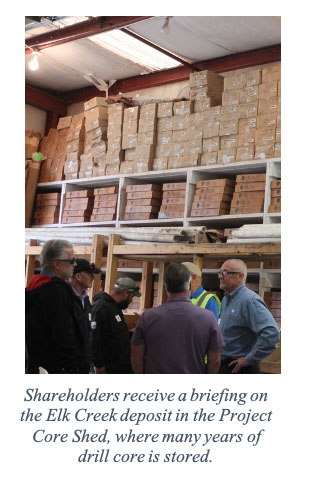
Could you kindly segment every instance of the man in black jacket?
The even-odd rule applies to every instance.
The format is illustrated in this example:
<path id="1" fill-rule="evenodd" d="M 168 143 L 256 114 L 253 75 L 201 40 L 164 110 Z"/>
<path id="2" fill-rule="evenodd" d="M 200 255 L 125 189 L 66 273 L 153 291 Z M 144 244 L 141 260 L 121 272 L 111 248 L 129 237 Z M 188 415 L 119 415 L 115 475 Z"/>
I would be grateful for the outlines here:
<path id="1" fill-rule="evenodd" d="M 91 339 L 92 357 L 96 374 L 111 373 L 131 373 L 131 357 L 130 338 L 127 325 L 124 318 L 122 311 L 126 309 L 131 302 L 134 296 L 140 297 L 139 289 L 134 280 L 130 278 L 127 277 L 118 279 L 110 295 L 104 292 L 97 293 L 94 298 L 94 303 L 92 307 Z"/>
<path id="2" fill-rule="evenodd" d="M 93 284 L 95 274 L 100 274 L 101 270 L 96 267 L 94 263 L 90 263 L 85 259 L 77 258 L 70 283 L 75 296 L 79 299 L 79 302 L 73 302 L 74 315 L 81 328 L 81 332 L 84 337 L 84 344 L 83 342 L 84 351 L 85 367 L 83 373 L 89 373 L 90 369 L 90 361 L 91 357 L 90 348 L 90 338 L 91 316 L 91 305 L 87 291 Z"/>
<path id="3" fill-rule="evenodd" d="M 74 293 L 69 283 L 76 261 L 71 243 L 63 240 L 51 240 L 45 243 L 40 256 L 40 262 L 42 266 L 41 274 L 32 277 L 26 290 L 26 341 L 29 357 L 28 373 L 38 373 L 39 367 L 43 367 L 50 373 L 87 373 L 86 368 L 89 362 L 89 345 L 84 332 L 79 311 L 80 300 Z"/>

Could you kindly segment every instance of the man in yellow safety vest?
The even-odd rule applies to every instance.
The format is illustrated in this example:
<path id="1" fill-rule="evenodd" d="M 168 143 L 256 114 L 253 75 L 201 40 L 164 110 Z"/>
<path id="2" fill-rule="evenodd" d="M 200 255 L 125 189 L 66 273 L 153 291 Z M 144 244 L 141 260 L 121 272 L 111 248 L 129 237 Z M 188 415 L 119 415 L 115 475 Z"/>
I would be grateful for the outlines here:
<path id="1" fill-rule="evenodd" d="M 192 303 L 202 308 L 207 309 L 213 312 L 217 320 L 219 319 L 220 310 L 221 306 L 221 302 L 216 294 L 210 293 L 205 290 L 202 285 L 202 272 L 198 266 L 194 263 L 190 262 L 185 262 L 183 263 L 191 274 L 191 293 L 190 298 Z"/>

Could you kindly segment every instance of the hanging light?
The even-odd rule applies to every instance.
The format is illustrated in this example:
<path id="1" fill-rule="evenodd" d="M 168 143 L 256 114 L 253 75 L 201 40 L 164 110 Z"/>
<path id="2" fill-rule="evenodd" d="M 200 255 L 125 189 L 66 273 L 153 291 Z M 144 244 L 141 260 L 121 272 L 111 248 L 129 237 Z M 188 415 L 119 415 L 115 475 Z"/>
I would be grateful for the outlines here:
<path id="1" fill-rule="evenodd" d="M 38 57 L 40 54 L 40 52 L 36 50 L 33 50 L 32 54 L 32 58 L 30 62 L 28 64 L 29 69 L 33 71 L 36 71 L 39 67 Z"/>
<path id="2" fill-rule="evenodd" d="M 162 27 L 161 28 L 161 32 L 164 34 L 169 34 L 170 32 L 169 19 L 173 16 L 166 16 L 165 19 L 165 21 Z"/>

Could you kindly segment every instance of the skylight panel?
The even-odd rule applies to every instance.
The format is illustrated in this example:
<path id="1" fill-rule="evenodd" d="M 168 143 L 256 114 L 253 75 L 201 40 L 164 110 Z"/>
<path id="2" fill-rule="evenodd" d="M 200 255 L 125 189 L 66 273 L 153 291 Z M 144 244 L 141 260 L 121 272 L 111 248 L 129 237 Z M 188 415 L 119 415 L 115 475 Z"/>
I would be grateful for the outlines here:
<path id="1" fill-rule="evenodd" d="M 147 72 L 178 67 L 180 63 L 168 56 L 123 32 L 119 30 L 116 30 L 105 33 L 103 33 L 90 37 L 89 40 L 106 49 L 143 67 Z"/>

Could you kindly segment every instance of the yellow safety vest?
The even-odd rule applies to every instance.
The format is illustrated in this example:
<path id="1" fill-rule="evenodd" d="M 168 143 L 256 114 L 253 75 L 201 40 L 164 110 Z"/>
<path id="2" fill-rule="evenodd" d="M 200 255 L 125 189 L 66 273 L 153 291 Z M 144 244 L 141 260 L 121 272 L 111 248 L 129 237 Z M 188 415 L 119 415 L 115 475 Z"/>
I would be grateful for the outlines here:
<path id="1" fill-rule="evenodd" d="M 204 290 L 197 298 L 191 298 L 191 302 L 195 305 L 196 305 L 202 308 L 205 308 L 210 298 L 214 297 L 217 303 L 218 307 L 219 314 L 220 314 L 221 306 L 221 302 L 216 294 L 211 294 Z M 206 354 L 205 359 L 205 363 L 206 365 L 208 360 Z"/>
<path id="2" fill-rule="evenodd" d="M 217 303 L 219 313 L 220 315 L 221 303 L 217 295 L 215 294 L 211 294 L 205 291 L 204 291 L 196 298 L 191 298 L 191 302 L 195 305 L 196 305 L 202 308 L 205 308 L 209 300 L 213 297 L 214 297 Z"/>

